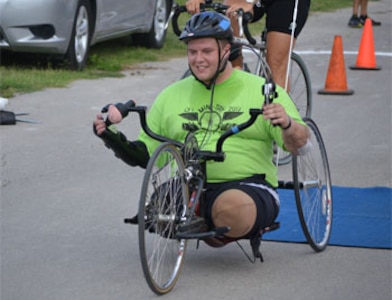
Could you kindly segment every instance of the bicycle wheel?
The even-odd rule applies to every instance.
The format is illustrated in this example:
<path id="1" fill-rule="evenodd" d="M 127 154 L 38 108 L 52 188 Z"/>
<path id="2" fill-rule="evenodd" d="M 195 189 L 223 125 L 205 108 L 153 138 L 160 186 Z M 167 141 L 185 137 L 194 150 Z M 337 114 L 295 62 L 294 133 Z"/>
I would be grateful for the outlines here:
<path id="1" fill-rule="evenodd" d="M 290 152 L 288 152 L 274 144 L 274 150 L 273 148 L 274 154 L 273 161 L 275 165 L 276 163 L 279 165 L 285 165 L 291 162 L 292 160 L 292 156 Z"/>
<path id="2" fill-rule="evenodd" d="M 311 118 L 312 104 L 312 97 L 311 82 L 308 70 L 304 62 L 300 56 L 294 52 L 293 52 L 291 56 L 291 62 L 289 78 L 290 85 L 289 94 L 292 99 L 296 105 L 299 112 L 302 118 L 307 117 Z"/>
<path id="3" fill-rule="evenodd" d="M 314 121 L 309 118 L 303 118 L 310 130 L 310 146 L 306 154 L 298 156 L 293 155 L 293 174 L 295 194 L 297 208 L 302 229 L 310 246 L 317 252 L 323 251 L 327 245 L 331 234 L 333 209 L 332 200 L 332 191 L 329 166 L 326 151 L 322 137 Z"/>
<path id="4" fill-rule="evenodd" d="M 311 118 L 312 104 L 312 94 L 310 77 L 306 66 L 301 57 L 297 54 L 293 52 L 291 56 L 291 62 L 289 78 L 290 85 L 289 94 L 291 98 L 295 104 L 302 118 L 307 117 Z M 275 148 L 274 162 L 280 165 L 284 165 L 290 163 L 292 159 L 291 153 L 287 152 L 280 148 Z"/>
<path id="5" fill-rule="evenodd" d="M 167 293 L 173 288 L 180 274 L 182 268 L 187 242 L 186 240 L 180 240 L 176 239 L 176 228 L 179 223 L 184 220 L 187 212 L 189 198 L 188 187 L 185 181 L 185 170 L 183 160 L 179 151 L 174 145 L 167 143 L 162 143 L 156 150 L 150 159 L 145 172 L 140 199 L 138 219 L 139 225 L 139 250 L 143 272 L 147 282 L 152 291 L 159 295 Z"/>

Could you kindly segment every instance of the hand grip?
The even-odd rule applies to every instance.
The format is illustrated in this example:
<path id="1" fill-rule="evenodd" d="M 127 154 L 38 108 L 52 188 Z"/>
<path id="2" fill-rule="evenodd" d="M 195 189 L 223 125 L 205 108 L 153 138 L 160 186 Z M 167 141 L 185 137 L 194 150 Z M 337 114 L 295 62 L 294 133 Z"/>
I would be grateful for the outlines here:
<path id="1" fill-rule="evenodd" d="M 131 99 L 124 104 L 125 103 L 110 104 L 108 104 L 101 109 L 102 114 L 103 113 L 107 113 L 109 110 L 110 105 L 114 105 L 118 110 L 121 114 L 122 118 L 125 118 L 128 114 L 128 113 L 132 108 L 136 106 L 135 100 Z M 112 124 L 108 117 L 105 120 L 106 127 L 107 126 L 113 125 Z"/>

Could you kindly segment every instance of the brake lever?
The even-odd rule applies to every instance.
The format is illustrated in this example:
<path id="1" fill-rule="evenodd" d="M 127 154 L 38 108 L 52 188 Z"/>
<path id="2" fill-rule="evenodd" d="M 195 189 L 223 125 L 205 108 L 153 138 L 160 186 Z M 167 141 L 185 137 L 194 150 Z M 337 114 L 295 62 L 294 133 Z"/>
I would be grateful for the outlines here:
<path id="1" fill-rule="evenodd" d="M 266 81 L 262 87 L 262 93 L 264 96 L 265 100 L 265 104 L 271 104 L 275 98 L 277 98 L 278 95 L 276 91 L 276 86 L 274 82 L 272 81 Z"/>

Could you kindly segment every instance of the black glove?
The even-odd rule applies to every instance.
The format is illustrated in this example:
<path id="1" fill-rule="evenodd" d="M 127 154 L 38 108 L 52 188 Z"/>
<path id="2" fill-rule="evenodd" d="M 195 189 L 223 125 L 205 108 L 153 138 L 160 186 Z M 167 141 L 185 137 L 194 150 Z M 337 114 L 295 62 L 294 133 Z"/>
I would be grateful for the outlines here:
<path id="1" fill-rule="evenodd" d="M 122 118 L 125 118 L 128 114 L 130 109 L 136 105 L 135 101 L 131 99 L 132 100 L 130 100 L 124 104 L 125 103 L 109 104 L 108 104 L 102 108 L 101 112 L 103 113 L 107 113 L 110 105 L 114 105 L 120 112 L 122 116 Z M 110 126 L 112 124 L 109 119 L 110 118 L 106 118 L 105 122 L 106 124 L 106 126 Z"/>

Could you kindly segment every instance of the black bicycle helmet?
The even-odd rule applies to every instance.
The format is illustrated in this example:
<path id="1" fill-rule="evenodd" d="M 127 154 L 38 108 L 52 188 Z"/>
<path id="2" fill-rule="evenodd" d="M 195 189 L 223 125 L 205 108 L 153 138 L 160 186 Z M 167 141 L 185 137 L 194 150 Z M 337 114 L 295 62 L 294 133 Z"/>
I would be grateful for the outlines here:
<path id="1" fill-rule="evenodd" d="M 230 20 L 222 14 L 212 11 L 206 11 L 195 14 L 187 22 L 185 27 L 180 36 L 179 39 L 185 42 L 189 41 L 190 39 L 199 38 L 212 37 L 221 40 L 228 40 L 229 42 L 233 42 L 233 32 L 231 26 Z"/>

